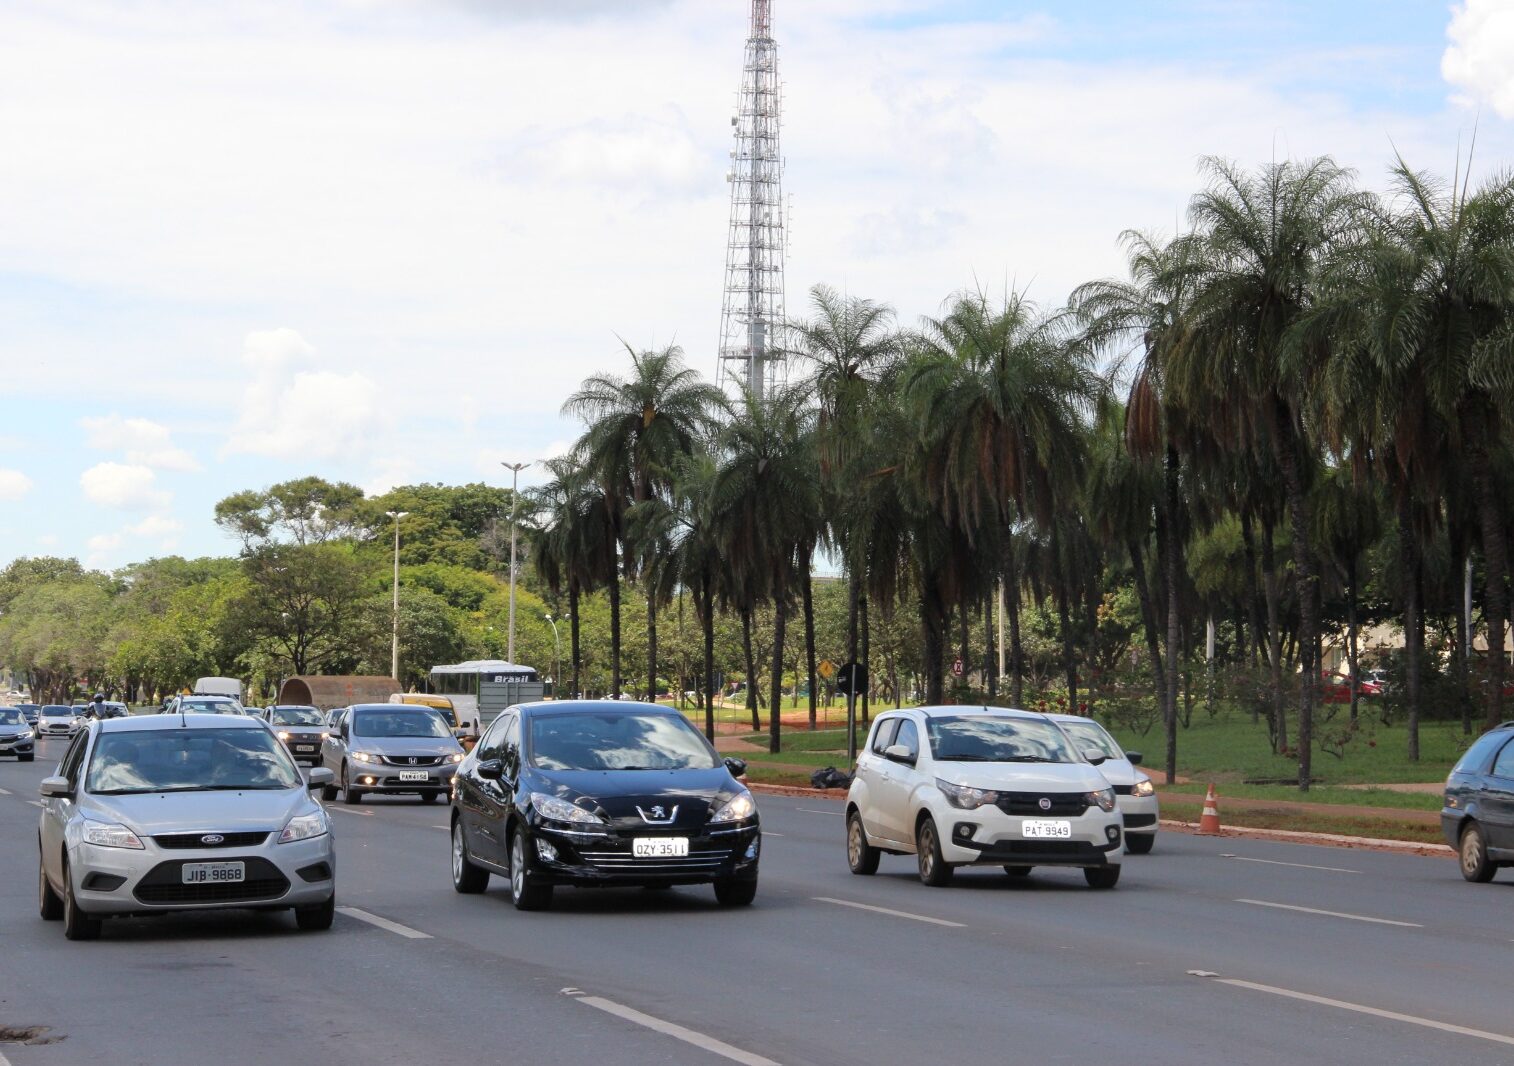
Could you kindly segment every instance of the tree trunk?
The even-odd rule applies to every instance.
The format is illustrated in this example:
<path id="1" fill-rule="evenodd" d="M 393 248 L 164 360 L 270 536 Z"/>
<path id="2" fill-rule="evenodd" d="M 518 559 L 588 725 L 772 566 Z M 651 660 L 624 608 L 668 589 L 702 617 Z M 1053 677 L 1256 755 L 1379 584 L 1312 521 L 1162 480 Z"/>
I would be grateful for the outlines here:
<path id="1" fill-rule="evenodd" d="M 926 705 L 941 705 L 944 701 L 943 664 L 948 622 L 948 614 L 941 601 L 940 591 L 934 575 L 921 575 L 920 603 L 924 650 L 925 700 Z"/>
<path id="2" fill-rule="evenodd" d="M 869 600 L 864 594 L 859 601 L 860 632 L 861 646 L 860 651 L 861 657 L 860 661 L 869 674 L 869 683 L 861 694 L 861 721 L 864 726 L 869 722 L 871 682 L 870 675 L 870 637 Z"/>
<path id="3" fill-rule="evenodd" d="M 742 606 L 741 613 L 743 636 L 743 647 L 746 676 L 745 692 L 753 733 L 760 733 L 762 729 L 757 701 L 757 676 L 752 641 L 752 630 L 753 620 L 752 609 L 748 606 Z"/>
<path id="4" fill-rule="evenodd" d="M 657 606 L 654 595 L 649 594 L 647 600 L 648 626 L 648 668 L 647 699 L 648 703 L 655 703 L 657 698 L 658 635 L 657 630 Z"/>
<path id="5" fill-rule="evenodd" d="M 1266 644 L 1269 672 L 1269 699 L 1272 717 L 1274 752 L 1279 752 L 1287 748 L 1287 734 L 1286 711 L 1283 696 L 1281 609 L 1280 601 L 1281 593 L 1274 553 L 1273 526 L 1270 517 L 1263 520 L 1261 563 L 1267 615 L 1267 631 Z"/>
<path id="6" fill-rule="evenodd" d="M 1062 643 L 1062 654 L 1067 692 L 1067 702 L 1066 713 L 1079 714 L 1077 690 L 1077 673 L 1074 652 L 1074 641 L 1068 601 L 1068 590 L 1065 582 L 1058 582 L 1062 586 L 1055 596 L 1057 605 Z"/>
<path id="7" fill-rule="evenodd" d="M 769 735 L 769 752 L 777 753 L 781 752 L 782 708 L 783 699 L 782 684 L 784 668 L 783 656 L 787 615 L 787 595 L 781 591 L 774 597 L 774 643 L 772 665 Z"/>
<path id="8" fill-rule="evenodd" d="M 706 737 L 713 743 L 715 736 L 715 720 L 714 701 L 716 689 L 713 667 L 714 655 L 714 608 L 712 582 L 707 575 L 703 583 L 701 624 L 703 640 L 703 679 L 702 686 L 705 696 L 705 711 Z"/>
<path id="9" fill-rule="evenodd" d="M 1347 650 L 1350 679 L 1350 722 L 1356 723 L 1359 713 L 1359 626 L 1358 615 L 1357 560 L 1353 554 L 1346 568 L 1347 600 Z"/>
<path id="10" fill-rule="evenodd" d="M 609 584 L 609 589 L 612 667 L 611 672 L 611 698 L 619 698 L 621 691 L 621 635 L 620 588 L 618 575 L 613 575 Z"/>
<path id="11" fill-rule="evenodd" d="M 1487 644 L 1484 729 L 1492 729 L 1504 720 L 1505 624 L 1507 613 L 1506 577 L 1508 568 L 1508 552 L 1497 483 L 1492 471 L 1487 447 L 1488 433 L 1496 431 L 1497 423 L 1491 418 L 1478 419 L 1485 432 L 1475 433 L 1468 449 L 1477 496 L 1485 572 L 1484 602 L 1483 607 Z"/>
<path id="12" fill-rule="evenodd" d="M 581 668 L 579 599 L 580 595 L 577 581 L 569 583 L 570 651 L 572 662 L 572 698 L 580 698 L 582 694 L 580 673 Z"/>
<path id="13" fill-rule="evenodd" d="M 811 557 L 807 558 L 804 572 L 801 577 L 802 583 L 802 607 L 803 613 L 806 659 L 808 696 L 808 717 L 810 730 L 815 731 L 817 724 L 817 667 L 815 645 L 815 626 L 812 587 Z"/>
<path id="14" fill-rule="evenodd" d="M 1127 542 L 1127 550 L 1130 556 L 1135 585 L 1140 605 L 1145 639 L 1152 666 L 1156 689 L 1159 694 L 1166 692 L 1165 669 L 1160 649 L 1155 612 L 1146 573 L 1144 555 L 1138 538 L 1130 538 Z"/>
<path id="15" fill-rule="evenodd" d="M 1006 608 L 1008 616 L 1010 647 L 1010 698 L 1011 706 L 1023 709 L 1023 650 L 1020 629 L 1020 591 L 1018 581 L 1006 581 Z"/>
<path id="16" fill-rule="evenodd" d="M 1472 719 L 1473 699 L 1471 685 L 1471 634 L 1465 600 L 1457 609 L 1457 666 L 1459 677 L 1461 714 L 1463 736 L 1470 736 L 1472 732 Z M 1471 587 L 1471 572 L 1470 549 L 1458 561 L 1457 574 L 1465 574 L 1465 599 L 1470 599 Z"/>
<path id="17" fill-rule="evenodd" d="M 1181 637 L 1179 610 L 1179 570 L 1181 543 L 1177 522 L 1179 506 L 1179 459 L 1175 448 L 1169 442 L 1164 463 L 1164 501 L 1166 533 L 1166 555 L 1164 563 L 1167 612 L 1165 721 L 1166 735 L 1165 763 L 1168 784 L 1176 781 L 1177 737 L 1177 651 Z"/>
<path id="18" fill-rule="evenodd" d="M 992 701 L 997 697 L 996 660 L 996 647 L 995 643 L 993 606 L 994 598 L 992 591 L 983 600 L 983 621 L 985 644 L 984 668 L 985 687 L 988 700 Z"/>
<path id="19" fill-rule="evenodd" d="M 1319 664 L 1315 662 L 1316 640 L 1320 599 L 1319 572 L 1311 545 L 1306 495 L 1291 417 L 1281 399 L 1274 398 L 1271 408 L 1273 450 L 1279 464 L 1288 508 L 1294 558 L 1299 619 L 1299 657 L 1302 668 L 1297 731 L 1300 791 L 1308 791 L 1312 774 L 1312 743 L 1314 694 L 1319 680 Z"/>

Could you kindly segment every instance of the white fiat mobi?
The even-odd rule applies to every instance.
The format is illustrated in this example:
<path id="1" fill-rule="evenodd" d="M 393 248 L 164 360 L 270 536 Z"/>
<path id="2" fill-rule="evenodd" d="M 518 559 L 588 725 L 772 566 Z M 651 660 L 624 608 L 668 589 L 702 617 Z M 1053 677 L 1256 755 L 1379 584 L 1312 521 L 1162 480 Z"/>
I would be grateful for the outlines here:
<path id="1" fill-rule="evenodd" d="M 1110 889 L 1118 883 L 1123 845 L 1121 819 L 1114 790 L 1096 767 L 1105 760 L 1102 750 L 1076 750 L 1065 733 L 1043 715 L 1007 709 L 952 706 L 889 711 L 876 719 L 859 758 L 847 801 L 847 854 L 853 874 L 874 874 L 882 854 L 916 854 L 921 881 L 930 886 L 947 885 L 957 865 L 1000 865 L 1010 877 L 1024 877 L 1036 866 L 1081 867 L 1089 887 Z"/>

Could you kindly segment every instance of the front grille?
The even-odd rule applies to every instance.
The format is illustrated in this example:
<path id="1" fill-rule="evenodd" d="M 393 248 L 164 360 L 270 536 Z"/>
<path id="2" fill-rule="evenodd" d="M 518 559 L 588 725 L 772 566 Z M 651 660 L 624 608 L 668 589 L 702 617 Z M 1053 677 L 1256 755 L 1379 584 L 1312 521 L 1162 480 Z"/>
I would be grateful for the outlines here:
<path id="1" fill-rule="evenodd" d="M 1134 785 L 1117 785 L 1112 786 L 1114 791 L 1118 795 L 1133 795 Z"/>
<path id="2" fill-rule="evenodd" d="M 1102 863 L 1106 861 L 1104 850 L 1090 843 L 1083 841 L 1010 840 L 997 842 L 983 849 L 980 856 L 983 861 L 996 862 L 1081 862 Z"/>
<path id="3" fill-rule="evenodd" d="M 290 883 L 274 864 L 265 859 L 254 856 L 235 856 L 235 861 L 245 862 L 245 881 L 232 883 L 182 884 L 182 861 L 176 860 L 160 863 L 139 882 L 134 891 L 135 896 L 140 902 L 154 904 L 262 902 L 280 898 L 290 889 Z"/>
<path id="4" fill-rule="evenodd" d="M 1089 807 L 1084 793 L 1000 792 L 997 806 L 1006 814 L 1025 817 L 1070 817 L 1082 815 Z M 1048 806 L 1041 806 L 1042 799 L 1050 801 Z"/>
<path id="5" fill-rule="evenodd" d="M 398 756 L 382 755 L 384 764 L 399 767 L 429 767 L 441 764 L 445 756 L 438 755 Z"/>
<path id="6" fill-rule="evenodd" d="M 687 857 L 659 859 L 636 858 L 628 851 L 579 851 L 580 856 L 589 864 L 603 871 L 616 873 L 637 872 L 650 872 L 666 874 L 681 873 L 700 873 L 712 871 L 730 859 L 731 849 L 714 849 L 710 850 L 691 850 Z"/>
<path id="7" fill-rule="evenodd" d="M 269 832 L 241 832 L 217 833 L 211 829 L 203 832 L 161 835 L 153 837 L 154 842 L 161 848 L 175 850 L 215 849 L 237 847 L 254 847 L 263 843 L 268 836 Z M 203 837 L 217 835 L 223 838 L 220 843 L 205 843 Z"/>

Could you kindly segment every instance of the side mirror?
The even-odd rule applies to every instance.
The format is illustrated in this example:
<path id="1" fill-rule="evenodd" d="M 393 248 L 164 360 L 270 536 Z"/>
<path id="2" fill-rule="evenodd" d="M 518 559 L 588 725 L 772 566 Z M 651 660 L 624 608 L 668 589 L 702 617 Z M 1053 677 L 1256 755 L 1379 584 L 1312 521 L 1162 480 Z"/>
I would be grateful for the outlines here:
<path id="1" fill-rule="evenodd" d="M 917 761 L 916 756 L 906 745 L 896 743 L 886 748 L 883 754 L 889 760 L 913 766 Z"/>
<path id="2" fill-rule="evenodd" d="M 62 776 L 50 776 L 42 780 L 39 785 L 39 793 L 44 797 L 50 798 L 55 797 L 67 798 L 73 796 L 73 790 L 68 779 Z"/>
<path id="3" fill-rule="evenodd" d="M 1090 748 L 1086 748 L 1082 753 L 1086 760 L 1093 765 L 1097 766 L 1107 761 L 1108 757 L 1104 752 L 1098 749 Z"/>
<path id="4" fill-rule="evenodd" d="M 733 777 L 740 777 L 746 774 L 748 767 L 747 763 L 742 759 L 734 757 L 728 757 L 723 760 L 725 765 Z"/>
<path id="5" fill-rule="evenodd" d="M 504 767 L 501 759 L 492 759 L 482 760 L 478 763 L 476 769 L 478 776 L 485 779 L 498 780 L 502 778 Z"/>
<path id="6" fill-rule="evenodd" d="M 307 788 L 312 790 L 321 787 L 333 784 L 335 779 L 333 772 L 327 767 L 315 767 L 310 770 L 307 780 Z"/>
<path id="7" fill-rule="evenodd" d="M 1125 751 L 1125 758 L 1134 765 L 1140 765 L 1142 761 L 1143 757 L 1142 753 L 1138 751 Z"/>

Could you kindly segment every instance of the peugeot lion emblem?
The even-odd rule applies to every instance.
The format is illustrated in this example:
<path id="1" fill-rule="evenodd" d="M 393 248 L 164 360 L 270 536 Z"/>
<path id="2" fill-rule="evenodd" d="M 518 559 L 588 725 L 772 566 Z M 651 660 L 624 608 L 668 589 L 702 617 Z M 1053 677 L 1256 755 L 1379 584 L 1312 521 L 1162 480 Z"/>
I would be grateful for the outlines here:
<path id="1" fill-rule="evenodd" d="M 664 807 L 660 805 L 654 805 L 648 810 L 637 805 L 636 809 L 645 822 L 652 824 L 666 824 L 671 822 L 676 818 L 678 807 L 674 806 L 670 812 Z"/>
<path id="2" fill-rule="evenodd" d="M 1043 797 L 1039 799 L 1039 807 L 1044 811 L 1049 811 L 1052 806 L 1052 801 L 1047 797 Z"/>
<path id="3" fill-rule="evenodd" d="M 225 838 L 219 834 L 206 834 L 199 839 L 201 843 L 207 845 L 217 845 L 223 843 Z"/>

